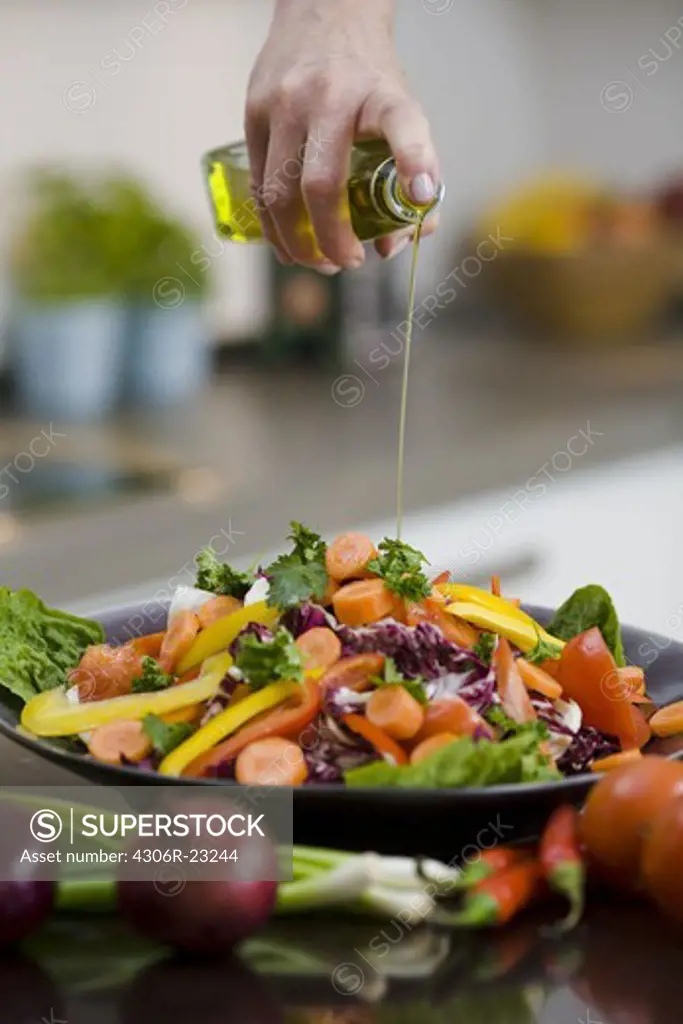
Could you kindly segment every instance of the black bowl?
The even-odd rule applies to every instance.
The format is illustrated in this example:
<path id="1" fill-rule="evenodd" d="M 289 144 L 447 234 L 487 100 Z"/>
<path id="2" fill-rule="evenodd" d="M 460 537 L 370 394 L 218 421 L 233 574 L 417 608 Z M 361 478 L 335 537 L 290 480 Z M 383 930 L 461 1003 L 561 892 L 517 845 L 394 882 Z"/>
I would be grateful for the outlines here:
<path id="1" fill-rule="evenodd" d="M 553 782 L 449 790 L 367 789 L 348 789 L 332 784 L 299 787 L 294 792 L 294 834 L 296 843 L 354 850 L 373 849 L 385 854 L 425 854 L 450 860 L 464 852 L 469 844 L 485 847 L 503 841 L 521 841 L 536 835 L 552 809 L 561 803 L 582 803 L 597 777 L 591 773 Z M 228 780 L 173 780 L 127 767 L 108 766 L 84 755 L 66 751 L 50 740 L 33 738 L 17 730 L 20 706 L 1 705 L 0 710 L 0 730 L 12 740 L 96 783 L 123 785 L 236 785 Z M 624 642 L 628 660 L 647 669 L 648 693 L 660 707 L 683 697 L 683 644 L 631 627 L 624 627 Z M 155 631 L 159 626 L 145 615 L 143 602 L 113 609 L 98 616 L 111 642 L 127 641 L 132 620 L 138 634 Z M 683 758 L 683 737 L 650 741 L 648 752 Z M 547 623 L 553 614 L 547 609 L 530 606 L 526 609 L 541 623 Z"/>

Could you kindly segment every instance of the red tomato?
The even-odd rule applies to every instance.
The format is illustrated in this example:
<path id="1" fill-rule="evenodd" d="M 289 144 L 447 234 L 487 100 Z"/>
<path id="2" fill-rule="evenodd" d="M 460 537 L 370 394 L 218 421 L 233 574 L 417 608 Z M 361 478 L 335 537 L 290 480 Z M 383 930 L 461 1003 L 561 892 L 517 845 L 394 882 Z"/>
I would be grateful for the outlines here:
<path id="1" fill-rule="evenodd" d="M 641 746 L 649 739 L 650 731 L 642 712 L 633 706 L 624 687 L 619 681 L 616 663 L 598 628 L 594 627 L 570 640 L 566 645 L 559 660 L 556 677 L 563 689 L 565 699 L 573 699 L 581 706 L 585 724 L 618 738 L 624 748 Z"/>
<path id="2" fill-rule="evenodd" d="M 656 816 L 671 800 L 683 795 L 683 764 L 650 754 L 638 762 L 610 772 L 600 779 L 589 795 L 581 819 L 581 834 L 591 862 L 602 876 L 620 887 L 633 890 L 641 885 L 640 868 L 643 845 Z"/>
<path id="3" fill-rule="evenodd" d="M 683 796 L 676 799 L 672 799 L 653 816 L 649 833 L 643 845 L 641 868 L 642 879 L 647 891 L 667 916 L 679 922 L 683 922 L 683 874 L 681 870 L 683 859 Z"/>

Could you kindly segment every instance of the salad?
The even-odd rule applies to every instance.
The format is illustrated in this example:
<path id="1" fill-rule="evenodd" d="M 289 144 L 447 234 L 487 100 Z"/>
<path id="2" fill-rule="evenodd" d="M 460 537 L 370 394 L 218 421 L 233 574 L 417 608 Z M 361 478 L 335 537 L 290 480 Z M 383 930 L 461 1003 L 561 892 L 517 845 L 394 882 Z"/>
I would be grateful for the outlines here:
<path id="1" fill-rule="evenodd" d="M 219 560 L 210 547 L 196 557 L 196 585 L 178 587 L 169 606 L 165 630 L 108 645 L 99 623 L 49 609 L 31 592 L 0 590 L 0 681 L 23 703 L 20 728 L 31 736 L 58 739 L 101 763 L 132 766 L 167 777 L 220 778 L 248 785 L 345 785 L 351 787 L 466 787 L 542 781 L 610 767 L 638 755 L 651 733 L 643 669 L 626 664 L 619 623 L 611 598 L 601 586 L 589 585 L 573 593 L 545 627 L 521 609 L 516 599 L 503 595 L 496 577 L 487 591 L 456 581 L 445 572 L 432 579 L 424 555 L 401 540 L 386 538 L 377 544 L 361 533 L 344 533 L 328 544 L 319 534 L 293 521 L 287 551 L 270 564 L 244 573 Z"/>

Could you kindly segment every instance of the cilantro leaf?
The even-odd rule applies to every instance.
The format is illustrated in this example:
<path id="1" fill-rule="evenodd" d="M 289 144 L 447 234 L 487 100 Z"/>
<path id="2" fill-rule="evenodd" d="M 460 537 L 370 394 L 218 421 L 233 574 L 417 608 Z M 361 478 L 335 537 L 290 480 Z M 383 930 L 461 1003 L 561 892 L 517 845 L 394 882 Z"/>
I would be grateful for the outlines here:
<path id="1" fill-rule="evenodd" d="M 304 671 L 301 653 L 294 642 L 292 635 L 286 628 L 280 627 L 271 640 L 263 640 L 253 634 L 245 634 L 241 638 L 235 659 L 235 665 L 243 674 L 245 680 L 252 690 L 259 689 L 275 681 L 284 680 L 299 682 L 303 680 Z"/>
<path id="2" fill-rule="evenodd" d="M 368 563 L 368 570 L 380 576 L 389 590 L 402 597 L 414 601 L 419 601 L 429 596 L 433 587 L 421 567 L 428 561 L 421 552 L 402 541 L 385 538 L 378 546 L 379 555 Z"/>
<path id="3" fill-rule="evenodd" d="M 486 665 L 490 665 L 496 645 L 496 637 L 494 633 L 484 632 L 480 635 L 479 639 L 472 649 L 474 654 Z"/>
<path id="4" fill-rule="evenodd" d="M 270 605 L 283 609 L 291 607 L 310 599 L 318 602 L 323 598 L 328 581 L 325 559 L 327 546 L 320 536 L 299 523 L 292 521 L 289 537 L 294 546 L 290 553 L 282 555 L 264 570 L 270 581 L 270 585 L 267 600 Z"/>
<path id="5" fill-rule="evenodd" d="M 156 753 L 164 757 L 186 740 L 194 731 L 194 727 L 188 723 L 181 723 L 169 724 L 163 721 L 159 716 L 152 714 L 147 714 L 142 721 L 143 730 L 150 740 Z"/>
<path id="6" fill-rule="evenodd" d="M 561 651 L 554 645 L 543 639 L 540 633 L 537 633 L 537 642 L 534 648 L 524 655 L 526 661 L 535 664 L 548 660 L 556 660 L 560 657 Z"/>
<path id="7" fill-rule="evenodd" d="M 526 783 L 561 778 L 560 772 L 548 759 L 541 749 L 542 740 L 536 730 L 524 728 L 509 737 L 497 742 L 466 737 L 456 740 L 416 764 L 396 766 L 384 761 L 379 761 L 345 772 L 345 783 L 351 787 L 454 788 L 484 787 L 508 783 Z"/>
<path id="8" fill-rule="evenodd" d="M 386 685 L 400 685 L 417 701 L 421 704 L 428 705 L 428 700 L 424 686 L 424 680 L 420 678 L 411 679 L 404 677 L 402 673 L 397 668 L 395 660 L 391 657 L 386 657 L 384 667 L 384 677 L 372 676 L 370 681 L 378 687 Z"/>
<path id="9" fill-rule="evenodd" d="M 142 675 L 132 680 L 131 689 L 132 693 L 147 693 L 166 689 L 173 683 L 173 677 L 163 671 L 157 661 L 151 657 L 143 657 L 142 662 L 143 671 Z"/>
<path id="10" fill-rule="evenodd" d="M 241 572 L 220 561 L 211 547 L 205 547 L 196 557 L 195 562 L 197 570 L 196 585 L 199 589 L 209 591 L 217 595 L 227 595 L 242 600 L 254 582 L 253 574 Z"/>

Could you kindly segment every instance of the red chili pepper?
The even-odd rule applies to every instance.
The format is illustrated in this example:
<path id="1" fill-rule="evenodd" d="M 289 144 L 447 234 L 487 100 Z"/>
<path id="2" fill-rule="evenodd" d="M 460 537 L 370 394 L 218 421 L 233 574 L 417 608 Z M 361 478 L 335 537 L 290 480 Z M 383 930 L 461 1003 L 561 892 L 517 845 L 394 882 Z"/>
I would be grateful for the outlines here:
<path id="1" fill-rule="evenodd" d="M 483 880 L 467 894 L 462 911 L 447 916 L 438 915 L 434 917 L 434 922 L 468 927 L 504 925 L 527 906 L 540 889 L 543 879 L 543 875 L 540 863 L 536 860 L 527 859 L 504 869 Z"/>
<path id="2" fill-rule="evenodd" d="M 457 887 L 461 889 L 471 889 L 480 882 L 494 874 L 531 857 L 531 848 L 524 846 L 499 845 L 490 849 L 484 850 L 464 868 Z"/>
<path id="3" fill-rule="evenodd" d="M 549 886 L 567 898 L 570 904 L 570 910 L 562 925 L 562 930 L 569 930 L 579 921 L 583 912 L 586 877 L 586 871 L 581 852 L 579 836 L 579 814 L 576 808 L 567 805 L 557 808 L 550 817 L 542 836 L 539 848 L 539 856 L 544 877 Z"/>

